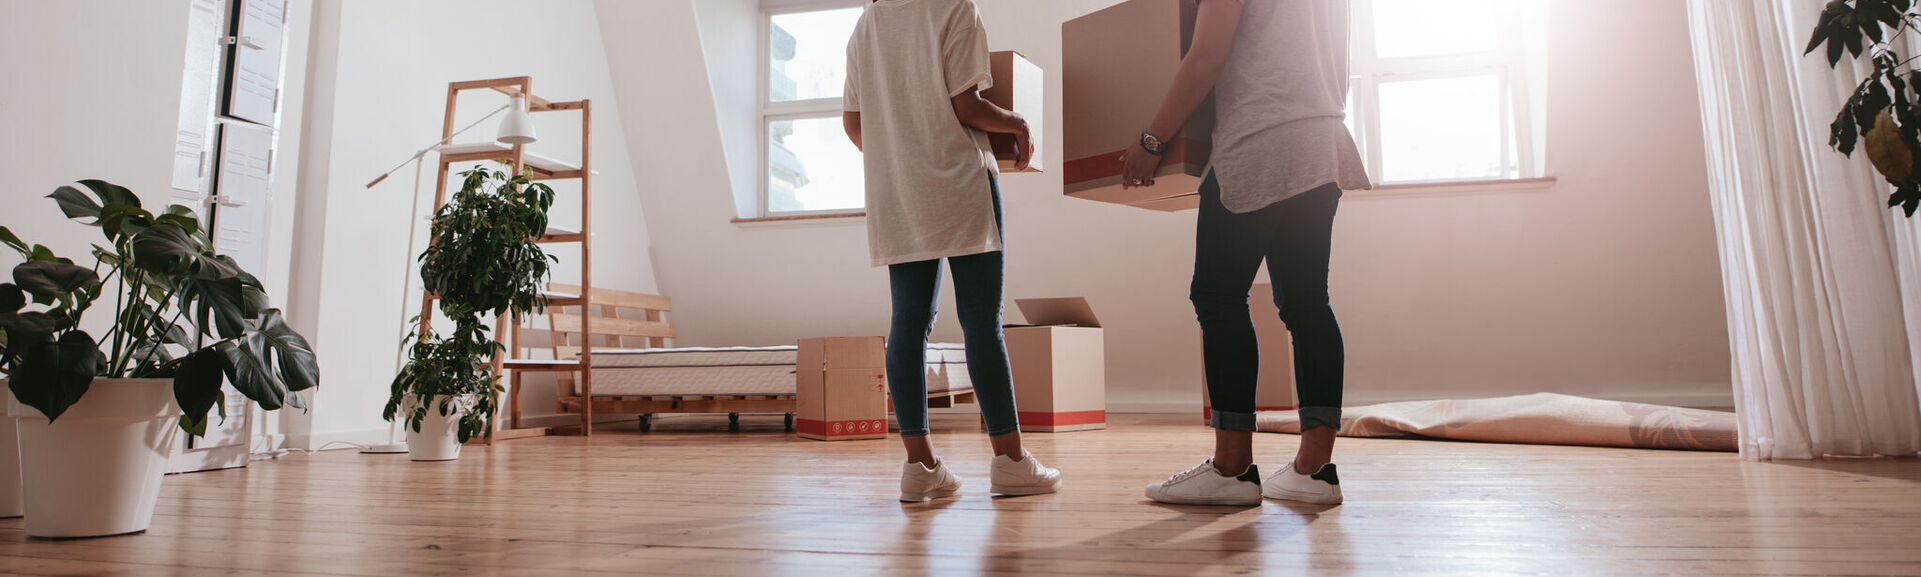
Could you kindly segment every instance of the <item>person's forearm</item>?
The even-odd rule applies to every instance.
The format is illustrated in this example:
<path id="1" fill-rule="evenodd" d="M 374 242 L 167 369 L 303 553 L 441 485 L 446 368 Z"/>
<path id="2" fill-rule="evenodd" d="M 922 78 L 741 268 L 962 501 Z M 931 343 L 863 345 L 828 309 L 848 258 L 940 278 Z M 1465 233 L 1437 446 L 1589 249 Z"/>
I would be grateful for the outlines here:
<path id="1" fill-rule="evenodd" d="M 1199 6 L 1192 43 L 1177 72 L 1173 84 L 1147 130 L 1158 138 L 1171 139 L 1212 90 L 1227 60 L 1241 13 L 1241 0 L 1206 0 Z"/>
<path id="2" fill-rule="evenodd" d="M 1021 115 L 1001 108 L 979 97 L 978 93 L 971 91 L 955 97 L 955 108 L 957 117 L 963 124 L 976 129 L 992 133 L 1015 134 L 1028 130 L 1027 124 Z"/>
<path id="3" fill-rule="evenodd" d="M 843 112 L 843 127 L 849 139 L 858 150 L 864 150 L 862 147 L 862 130 L 861 117 L 859 112 Z"/>

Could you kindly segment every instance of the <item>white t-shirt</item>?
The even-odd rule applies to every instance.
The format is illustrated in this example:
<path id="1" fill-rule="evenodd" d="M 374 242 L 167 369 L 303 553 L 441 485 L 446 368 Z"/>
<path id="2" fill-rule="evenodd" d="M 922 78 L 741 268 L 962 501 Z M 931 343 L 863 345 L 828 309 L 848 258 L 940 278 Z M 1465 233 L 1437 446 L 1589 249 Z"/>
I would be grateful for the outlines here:
<path id="1" fill-rule="evenodd" d="M 1371 184 L 1356 146 L 1344 123 L 1346 98 L 1349 87 L 1348 52 L 1350 17 L 1348 0 L 1243 0 L 1243 11 L 1231 52 L 1215 87 L 1217 118 L 1210 164 L 1221 189 L 1223 205 L 1233 213 L 1251 212 L 1329 183 L 1336 183 L 1344 190 L 1370 189 Z"/>
<path id="2" fill-rule="evenodd" d="M 853 32 L 847 48 L 845 110 L 860 113 L 864 154 L 867 222 L 872 265 L 879 266 L 998 251 L 1002 248 L 999 228 L 995 220 L 989 178 L 998 171 L 986 133 L 961 124 L 952 107 L 953 96 L 992 85 L 986 36 L 973 0 L 881 0 L 868 6 Z"/>

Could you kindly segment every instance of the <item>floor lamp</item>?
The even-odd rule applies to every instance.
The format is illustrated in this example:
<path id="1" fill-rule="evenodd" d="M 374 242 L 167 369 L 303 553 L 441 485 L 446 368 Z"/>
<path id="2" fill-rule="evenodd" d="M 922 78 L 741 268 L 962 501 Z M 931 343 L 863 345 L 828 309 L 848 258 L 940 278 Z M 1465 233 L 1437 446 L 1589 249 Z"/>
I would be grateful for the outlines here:
<path id="1" fill-rule="evenodd" d="M 412 202 L 409 206 L 409 225 L 408 248 L 403 259 L 403 287 L 400 306 L 405 312 L 413 301 L 411 297 L 411 281 L 415 276 L 413 266 L 414 261 L 413 244 L 421 218 L 415 213 L 420 203 L 420 176 L 424 156 L 441 148 L 454 138 L 472 129 L 504 111 L 509 113 L 501 122 L 495 141 L 510 145 L 528 144 L 537 141 L 534 126 L 529 116 L 524 95 L 511 95 L 510 102 L 435 143 L 418 151 L 411 157 L 365 185 L 369 190 L 409 164 L 416 165 Z M 401 440 L 402 428 L 399 422 L 391 422 L 388 443 L 363 447 L 361 452 L 383 454 L 408 452 L 407 444 Z M 405 361 L 405 348 L 400 348 L 396 353 L 394 369 L 397 375 Z M 403 324 L 403 331 L 413 330 Z"/>

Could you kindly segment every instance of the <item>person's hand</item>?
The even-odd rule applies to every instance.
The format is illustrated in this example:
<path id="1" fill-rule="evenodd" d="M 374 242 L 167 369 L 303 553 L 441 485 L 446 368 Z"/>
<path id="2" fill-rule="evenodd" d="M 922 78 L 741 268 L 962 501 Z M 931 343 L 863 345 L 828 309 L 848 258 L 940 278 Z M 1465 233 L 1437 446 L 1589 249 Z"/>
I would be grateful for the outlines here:
<path id="1" fill-rule="evenodd" d="M 1162 162 L 1163 157 L 1151 154 L 1138 144 L 1133 144 L 1123 155 L 1122 185 L 1124 189 L 1136 187 L 1150 187 L 1155 185 L 1154 174 Z"/>
<path id="2" fill-rule="evenodd" d="M 1015 166 L 1016 170 L 1023 171 L 1028 169 L 1035 152 L 1031 137 L 1029 126 L 1023 119 L 1016 134 L 1016 151 Z"/>

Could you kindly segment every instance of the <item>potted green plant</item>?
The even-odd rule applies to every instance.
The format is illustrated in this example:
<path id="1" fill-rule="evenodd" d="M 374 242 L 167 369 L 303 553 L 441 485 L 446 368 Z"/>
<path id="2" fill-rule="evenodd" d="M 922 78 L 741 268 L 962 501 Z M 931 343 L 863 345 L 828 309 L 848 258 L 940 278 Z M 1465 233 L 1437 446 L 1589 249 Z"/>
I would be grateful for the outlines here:
<path id="1" fill-rule="evenodd" d="M 507 173 L 478 167 L 461 173 L 463 185 L 434 215 L 431 246 L 419 257 L 424 289 L 438 296 L 439 308 L 455 325 L 445 338 L 433 331 L 431 319 L 415 319 L 420 329 L 405 342 L 410 358 L 393 381 L 383 417 L 390 421 L 402 419 L 410 430 L 408 447 L 413 460 L 450 460 L 458 457 L 461 443 L 490 431 L 500 389 L 490 363 L 505 348 L 491 337 L 481 315 L 526 314 L 545 308 L 540 293 L 555 259 L 544 252 L 536 241 L 546 230 L 554 193 L 547 185 L 531 182 L 525 173 L 509 177 Z"/>
<path id="2" fill-rule="evenodd" d="M 272 308 L 260 282 L 226 256 L 214 254 L 196 216 L 186 207 L 172 206 L 157 215 L 146 210 L 130 190 L 101 180 L 85 180 L 49 194 L 66 216 L 101 230 L 107 242 L 93 247 L 93 265 L 81 266 L 0 226 L 0 241 L 26 260 L 12 270 L 12 282 L 0 285 L 0 366 L 12 394 L 8 408 L 18 433 L 27 533 L 39 537 L 86 537 L 145 531 L 178 430 L 204 435 L 211 409 L 220 408 L 224 381 L 266 410 L 304 406 L 298 392 L 318 386 L 317 361 L 310 345 Z M 111 306 L 113 320 L 97 338 L 82 328 L 84 318 L 96 305 Z"/>
<path id="3" fill-rule="evenodd" d="M 1921 209 L 1921 103 L 1916 102 L 1916 91 L 1921 90 L 1921 71 L 1914 66 L 1915 58 L 1904 58 L 1894 42 L 1921 21 L 1921 6 L 1910 0 L 1834 0 L 1827 3 L 1812 32 L 1803 56 L 1825 47 L 1825 56 L 1831 68 L 1838 66 L 1844 53 L 1856 59 L 1867 53 L 1870 67 L 1830 124 L 1830 146 L 1848 157 L 1862 143 L 1872 165 L 1885 178 L 1888 207 L 1900 207 L 1909 218 Z"/>

